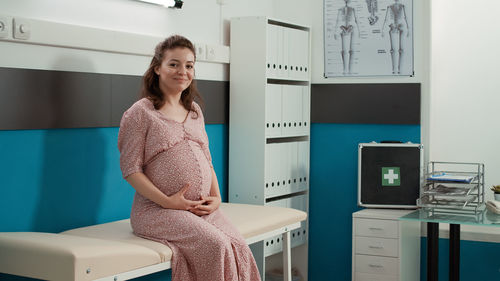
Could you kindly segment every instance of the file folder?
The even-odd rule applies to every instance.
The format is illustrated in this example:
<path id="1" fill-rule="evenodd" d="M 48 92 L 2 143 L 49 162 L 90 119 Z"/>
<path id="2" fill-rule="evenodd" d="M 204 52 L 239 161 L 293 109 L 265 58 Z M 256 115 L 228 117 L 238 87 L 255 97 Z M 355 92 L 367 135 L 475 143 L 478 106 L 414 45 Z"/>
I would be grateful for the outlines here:
<path id="1" fill-rule="evenodd" d="M 291 97 L 293 94 L 293 90 L 292 85 L 283 85 L 282 88 L 282 132 L 281 136 L 288 136 L 292 135 L 291 131 L 293 108 L 293 100 Z"/>
<path id="2" fill-rule="evenodd" d="M 289 73 L 289 51 L 290 45 L 289 38 L 290 28 L 282 27 L 282 34 L 283 32 L 282 40 L 283 44 L 282 53 L 282 66 L 281 77 L 284 78 L 288 78 L 290 74 Z"/>
<path id="3" fill-rule="evenodd" d="M 284 64 L 283 66 L 284 59 L 283 57 L 284 53 L 283 51 L 285 47 L 284 40 L 284 28 L 280 26 L 276 26 L 276 38 L 277 52 L 276 51 L 277 58 L 277 65 L 275 73 L 277 78 L 287 78 L 285 77 L 284 68 Z"/>
<path id="4" fill-rule="evenodd" d="M 309 169 L 309 142 L 299 142 L 298 145 L 298 154 L 299 172 L 298 177 L 299 175 L 299 182 L 298 189 L 299 191 L 303 191 L 308 189 L 309 175 L 308 173 Z"/>
<path id="5" fill-rule="evenodd" d="M 294 142 L 290 143 L 290 158 L 291 156 L 290 162 L 291 178 L 290 176 L 291 184 L 291 188 L 292 192 L 294 192 L 298 191 L 299 178 L 298 173 L 299 175 L 298 160 L 298 144 L 297 142 Z"/>
<path id="6" fill-rule="evenodd" d="M 289 73 L 289 77 L 293 79 L 297 79 L 300 78 L 299 72 L 298 72 L 300 61 L 299 57 L 301 56 L 299 49 L 299 42 L 300 38 L 299 33 L 298 35 L 299 30 L 291 28 L 289 30 L 289 44 L 288 42 L 289 50 L 289 66 L 290 68 Z"/>
<path id="7" fill-rule="evenodd" d="M 281 122 L 282 116 L 282 86 L 278 84 L 267 84 L 266 88 L 266 92 L 265 99 L 266 97 L 265 112 L 266 116 L 265 117 L 265 135 L 273 137 L 280 136 L 282 135 L 282 126 Z"/>
<path id="8" fill-rule="evenodd" d="M 303 86 L 302 93 L 302 134 L 305 135 L 309 135 L 310 129 L 310 94 L 309 87 L 307 86 Z"/>
<path id="9" fill-rule="evenodd" d="M 264 169 L 264 195 L 266 198 L 270 196 L 271 190 L 271 183 L 272 179 L 271 174 L 271 146 L 270 144 L 266 144 L 264 150 L 265 154 Z"/>
<path id="10" fill-rule="evenodd" d="M 299 124 L 301 123 L 302 119 L 302 98 L 303 86 L 298 85 L 294 85 L 292 89 L 293 89 L 293 93 L 292 97 L 293 101 L 292 116 L 293 127 L 292 131 L 293 135 L 300 135 L 302 130 L 301 131 L 301 127 Z"/>
<path id="11" fill-rule="evenodd" d="M 281 164 L 282 162 L 281 168 L 282 166 L 281 173 L 281 177 L 280 177 L 282 185 L 281 184 L 282 190 L 282 194 L 289 194 L 291 191 L 289 181 L 290 171 L 291 167 L 290 160 L 290 143 L 281 143 L 280 145 L 282 146 L 281 151 Z"/>
<path id="12" fill-rule="evenodd" d="M 299 34 L 298 45 L 300 46 L 299 51 L 300 57 L 299 55 L 300 60 L 299 67 L 300 78 L 305 80 L 308 79 L 310 70 L 309 67 L 309 32 L 301 30 L 300 29 Z"/>
<path id="13" fill-rule="evenodd" d="M 278 26 L 269 24 L 267 26 L 267 32 L 266 37 L 267 35 L 266 50 L 267 48 L 266 55 L 267 59 L 266 68 L 267 69 L 266 73 L 268 78 L 277 78 L 277 68 L 278 60 L 277 62 L 278 54 Z"/>

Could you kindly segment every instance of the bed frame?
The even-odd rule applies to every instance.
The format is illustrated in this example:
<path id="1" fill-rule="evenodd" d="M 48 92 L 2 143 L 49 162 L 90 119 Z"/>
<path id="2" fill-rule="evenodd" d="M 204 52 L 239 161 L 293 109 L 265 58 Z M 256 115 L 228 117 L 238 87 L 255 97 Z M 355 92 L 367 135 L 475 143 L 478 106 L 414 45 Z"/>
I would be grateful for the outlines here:
<path id="1" fill-rule="evenodd" d="M 172 253 L 169 247 L 161 243 L 137 237 L 132 232 L 129 219 L 74 229 L 57 234 L 34 232 L 6 232 L 0 233 L 0 272 L 10 274 L 47 280 L 76 281 L 87 280 L 110 281 L 126 280 L 170 269 Z M 221 209 L 238 229 L 246 240 L 247 244 L 252 244 L 277 235 L 283 234 L 283 271 L 285 281 L 291 281 L 291 258 L 290 231 L 299 228 L 307 216 L 305 212 L 288 208 L 227 203 L 221 203 Z"/>

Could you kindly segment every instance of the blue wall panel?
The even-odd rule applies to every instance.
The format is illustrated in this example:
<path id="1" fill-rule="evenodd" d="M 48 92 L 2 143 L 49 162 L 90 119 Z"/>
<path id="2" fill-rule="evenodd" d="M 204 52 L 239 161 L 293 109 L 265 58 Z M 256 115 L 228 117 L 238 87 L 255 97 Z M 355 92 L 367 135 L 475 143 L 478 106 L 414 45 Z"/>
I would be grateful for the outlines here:
<path id="1" fill-rule="evenodd" d="M 212 125 L 207 125 L 206 128 L 207 134 L 209 138 L 209 145 L 211 153 L 213 166 L 216 173 L 220 189 L 222 200 L 223 202 L 227 202 L 228 198 L 228 163 L 229 155 L 228 157 L 229 148 L 228 125 L 224 124 L 216 124 Z"/>
<path id="2" fill-rule="evenodd" d="M 57 232 L 72 228 L 128 217 L 133 191 L 121 177 L 118 160 L 119 155 L 116 146 L 117 128 L 88 129 L 9 131 L 0 131 L 0 154 L 3 160 L 0 164 L 0 169 L 4 174 L 3 193 L 7 195 L 1 197 L 0 212 L 9 214 L 0 225 L 0 231 L 34 231 Z"/>
<path id="3" fill-rule="evenodd" d="M 29 130 L 9 131 L 0 131 L 0 168 L 2 179 L 0 186 L 0 231 L 31 231 L 58 232 L 73 228 L 128 218 L 133 198 L 134 191 L 121 176 L 117 143 L 118 128 L 87 128 L 82 129 Z M 220 187 L 223 201 L 227 201 L 227 166 L 228 138 L 227 125 L 206 125 L 213 161 Z M 142 278 L 138 280 L 164 280 L 171 272 L 165 272 Z M 0 274 L 0 280 L 33 280 L 28 278 L 17 278 Z"/>
<path id="4" fill-rule="evenodd" d="M 496 281 L 500 280 L 500 260 L 498 256 L 500 252 L 500 243 L 491 243 L 472 241 L 460 241 L 460 281 Z M 449 239 L 439 239 L 439 259 L 438 280 L 449 280 Z M 426 281 L 427 271 L 426 257 L 427 249 L 427 238 L 421 238 L 421 281 Z"/>
<path id="5" fill-rule="evenodd" d="M 119 154 L 116 145 L 118 128 L 92 128 L 88 129 L 37 130 L 17 131 L 0 131 L 0 168 L 2 179 L 0 186 L 0 231 L 41 231 L 56 232 L 75 227 L 110 221 L 128 217 L 134 191 L 121 177 L 118 160 Z M 358 210 L 357 203 L 357 144 L 363 142 L 393 140 L 420 142 L 420 127 L 411 125 L 379 125 L 319 124 L 313 123 L 311 130 L 311 150 L 309 276 L 309 281 L 336 280 L 351 280 L 352 212 Z M 462 241 L 462 281 L 482 280 L 487 281 L 500 280 L 500 264 L 497 257 L 500 244 Z M 206 129 L 210 140 L 210 148 L 221 191 L 223 201 L 227 201 L 228 139 L 228 125 L 207 125 Z M 447 240 L 440 243 L 440 280 L 447 280 L 448 274 Z M 170 280 L 170 271 L 137 278 L 142 281 Z M 422 238 L 422 280 L 425 280 L 425 238 Z M 0 280 L 35 280 L 0 274 Z"/>
<path id="6" fill-rule="evenodd" d="M 416 143 L 420 143 L 420 125 L 375 125 L 353 124 L 325 124 L 313 123 L 311 129 L 310 173 L 309 242 L 309 281 L 351 280 L 352 226 L 352 213 L 358 210 L 357 201 L 357 181 L 358 143 L 387 140 L 410 141 Z"/>

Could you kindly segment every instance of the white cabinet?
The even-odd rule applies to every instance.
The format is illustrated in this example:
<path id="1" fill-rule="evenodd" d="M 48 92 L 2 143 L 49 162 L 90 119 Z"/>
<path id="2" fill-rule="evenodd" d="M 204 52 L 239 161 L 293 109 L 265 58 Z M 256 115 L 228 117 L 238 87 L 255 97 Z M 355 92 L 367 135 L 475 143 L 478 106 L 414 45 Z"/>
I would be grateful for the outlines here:
<path id="1" fill-rule="evenodd" d="M 420 281 L 420 223 L 411 221 L 399 221 L 398 218 L 415 210 L 364 209 L 353 214 L 352 271 L 352 281 L 388 281 Z"/>
<path id="2" fill-rule="evenodd" d="M 310 85 L 310 28 L 287 22 L 261 17 L 241 17 L 231 19 L 231 37 L 229 144 L 229 202 L 290 207 L 308 212 L 309 184 Z M 251 247 L 261 272 L 279 265 L 282 239 L 278 237 L 273 237 Z M 303 280 L 307 280 L 307 247 L 308 225 L 306 220 L 300 228 L 291 232 L 292 265 L 302 273 Z"/>

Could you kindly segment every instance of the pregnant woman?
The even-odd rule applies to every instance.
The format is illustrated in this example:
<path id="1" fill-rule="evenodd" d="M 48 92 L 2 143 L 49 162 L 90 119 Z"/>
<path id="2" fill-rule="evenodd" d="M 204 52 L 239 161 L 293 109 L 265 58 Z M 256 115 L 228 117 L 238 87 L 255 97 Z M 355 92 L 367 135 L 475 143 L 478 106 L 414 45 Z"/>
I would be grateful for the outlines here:
<path id="1" fill-rule="evenodd" d="M 172 249 L 172 281 L 255 281 L 261 279 L 253 256 L 244 239 L 219 208 L 221 200 L 218 182 L 212 165 L 203 115 L 200 107 L 193 99 L 200 98 L 194 79 L 195 52 L 193 44 L 183 36 L 174 35 L 159 43 L 150 65 L 143 78 L 142 98 L 130 107 L 124 114 L 121 121 L 118 142 L 120 153 L 120 163 L 123 176 L 136 191 L 132 208 L 130 221 L 135 234 L 141 237 L 164 243 Z"/>

